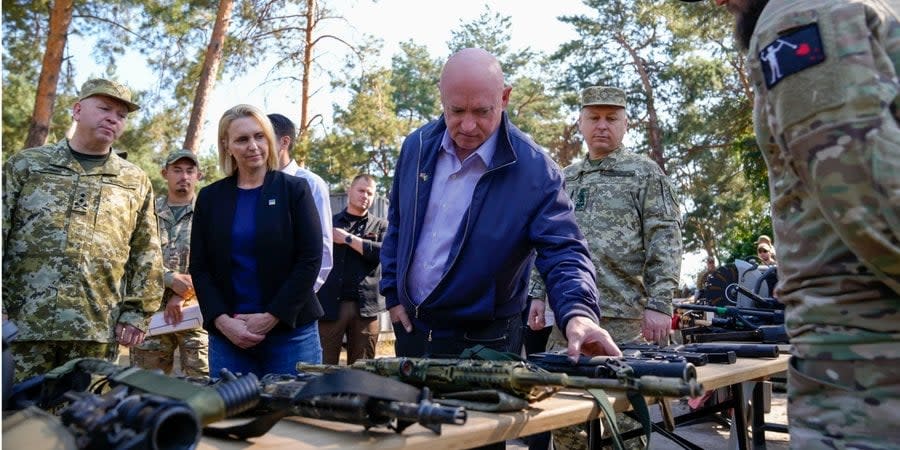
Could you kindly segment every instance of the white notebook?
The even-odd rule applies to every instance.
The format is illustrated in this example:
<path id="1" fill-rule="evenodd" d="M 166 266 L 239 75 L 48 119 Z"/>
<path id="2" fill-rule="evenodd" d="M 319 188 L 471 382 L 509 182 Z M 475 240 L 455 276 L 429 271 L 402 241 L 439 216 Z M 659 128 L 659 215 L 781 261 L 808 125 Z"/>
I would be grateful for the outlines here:
<path id="1" fill-rule="evenodd" d="M 152 315 L 150 320 L 149 329 L 147 335 L 152 336 L 166 334 L 190 329 L 201 328 L 203 320 L 199 305 L 195 303 L 182 309 L 182 320 L 174 324 L 167 324 L 164 317 L 164 311 L 160 311 Z"/>

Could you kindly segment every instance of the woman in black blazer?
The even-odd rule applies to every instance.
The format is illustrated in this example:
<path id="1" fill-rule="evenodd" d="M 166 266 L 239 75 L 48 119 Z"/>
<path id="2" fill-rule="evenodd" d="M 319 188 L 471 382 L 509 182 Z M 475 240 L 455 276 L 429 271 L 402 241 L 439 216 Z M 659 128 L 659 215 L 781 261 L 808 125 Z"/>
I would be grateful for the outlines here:
<path id="1" fill-rule="evenodd" d="M 237 373 L 295 373 L 297 361 L 320 363 L 322 353 L 316 322 L 324 313 L 312 289 L 321 263 L 322 248 L 321 231 L 317 210 L 306 181 L 278 172 L 276 141 L 271 124 L 263 112 L 251 105 L 237 105 L 224 113 L 219 123 L 218 142 L 220 167 L 227 177 L 204 188 L 198 194 L 193 218 L 190 271 L 204 320 L 204 327 L 210 334 L 210 372 L 217 375 L 223 367 Z"/>

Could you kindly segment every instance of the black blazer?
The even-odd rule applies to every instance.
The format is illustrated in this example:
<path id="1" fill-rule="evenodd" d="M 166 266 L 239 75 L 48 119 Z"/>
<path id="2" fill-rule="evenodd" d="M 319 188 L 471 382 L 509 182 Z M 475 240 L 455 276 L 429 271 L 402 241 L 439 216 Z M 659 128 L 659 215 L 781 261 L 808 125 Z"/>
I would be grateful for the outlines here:
<path id="1" fill-rule="evenodd" d="M 321 227 L 316 207 L 307 183 L 303 178 L 289 176 L 277 171 L 267 171 L 256 210 L 256 253 L 259 279 L 264 309 L 279 319 L 280 324 L 275 328 L 287 326 L 293 328 L 319 319 L 324 313 L 312 289 L 321 264 L 322 250 Z M 195 204 L 191 237 L 191 258 L 189 269 L 204 320 L 204 328 L 213 333 L 220 333 L 213 323 L 222 314 L 235 314 L 236 301 L 232 283 L 231 230 L 236 208 L 237 180 L 236 175 L 218 181 L 202 189 Z"/>

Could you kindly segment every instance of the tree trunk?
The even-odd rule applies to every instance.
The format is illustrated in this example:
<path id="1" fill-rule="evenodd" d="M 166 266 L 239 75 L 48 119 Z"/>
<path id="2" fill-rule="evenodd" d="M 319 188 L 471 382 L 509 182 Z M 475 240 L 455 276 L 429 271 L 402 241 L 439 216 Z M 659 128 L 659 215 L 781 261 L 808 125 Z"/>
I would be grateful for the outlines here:
<path id="1" fill-rule="evenodd" d="M 661 129 L 655 105 L 654 88 L 644 60 L 640 56 L 635 48 L 627 42 L 624 36 L 620 34 L 615 36 L 615 39 L 625 48 L 637 70 L 647 97 L 647 104 L 648 122 L 647 126 L 648 134 L 648 144 L 650 148 L 650 158 L 656 162 L 663 172 L 667 174 L 665 157 L 663 152 L 663 148 L 661 134 Z"/>
<path id="2" fill-rule="evenodd" d="M 234 0 L 220 0 L 216 20 L 204 60 L 194 100 L 193 106 L 184 144 L 184 148 L 196 153 L 200 142 L 200 137 L 205 117 L 208 98 L 215 84 L 216 79 L 223 52 L 226 34 L 232 15 Z"/>
<path id="3" fill-rule="evenodd" d="M 317 19 L 317 15 L 316 11 L 317 7 L 316 0 L 307 0 L 305 32 L 305 39 L 303 51 L 301 90 L 301 115 L 298 132 L 296 149 L 300 151 L 300 160 L 305 163 L 306 155 L 305 156 L 306 142 L 309 137 L 309 94 L 310 75 L 313 63 L 312 58 L 314 42 L 313 41 L 313 34 L 315 30 Z"/>
<path id="4" fill-rule="evenodd" d="M 62 64 L 62 59 L 67 40 L 68 30 L 72 20 L 73 8 L 73 0 L 56 0 L 50 13 L 49 24 L 49 34 L 47 40 L 47 46 L 44 54 L 37 89 L 34 108 L 24 146 L 26 148 L 44 145 L 46 142 L 57 93 L 57 87 Z"/>

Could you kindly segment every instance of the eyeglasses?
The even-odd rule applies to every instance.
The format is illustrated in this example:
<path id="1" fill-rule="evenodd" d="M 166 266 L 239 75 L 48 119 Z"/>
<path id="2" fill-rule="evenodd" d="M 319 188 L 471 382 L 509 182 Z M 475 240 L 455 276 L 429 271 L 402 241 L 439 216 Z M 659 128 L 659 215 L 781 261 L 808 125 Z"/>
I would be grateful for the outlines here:
<path id="1" fill-rule="evenodd" d="M 758 248 L 757 251 L 759 253 L 769 253 L 769 250 L 765 248 Z"/>

